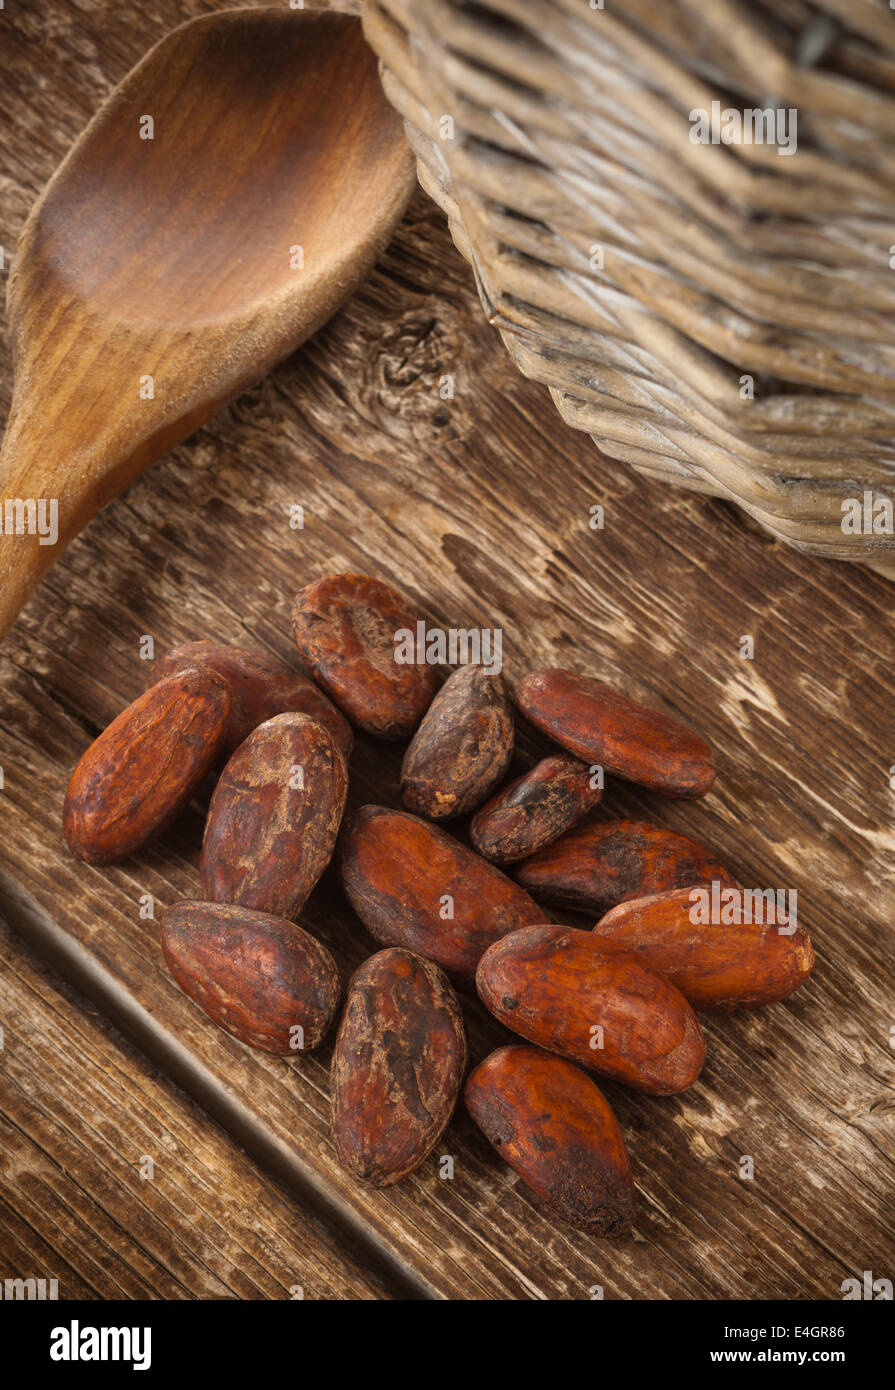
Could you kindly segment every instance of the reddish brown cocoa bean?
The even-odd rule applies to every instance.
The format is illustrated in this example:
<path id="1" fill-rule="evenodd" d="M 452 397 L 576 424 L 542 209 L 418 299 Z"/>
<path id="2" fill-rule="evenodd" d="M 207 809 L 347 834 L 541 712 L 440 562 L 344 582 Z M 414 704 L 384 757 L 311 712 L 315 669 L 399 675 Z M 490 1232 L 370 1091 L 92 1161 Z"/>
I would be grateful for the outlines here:
<path id="1" fill-rule="evenodd" d="M 332 1130 L 339 1161 L 358 1178 L 379 1187 L 397 1182 L 420 1165 L 448 1124 L 458 1096 L 466 1063 L 466 1041 L 460 1008 L 447 978 L 433 963 L 405 950 L 392 948 L 373 955 L 360 968 L 350 982 L 332 1063 Z"/>
<path id="2" fill-rule="evenodd" d="M 193 796 L 216 761 L 222 747 L 230 709 L 230 696 L 226 684 L 214 673 L 193 668 L 170 677 L 149 689 L 121 713 L 82 755 L 69 784 L 63 810 L 63 829 L 69 847 L 76 856 L 90 863 L 107 864 L 126 859 L 169 826 Z"/>
<path id="3" fill-rule="evenodd" d="M 378 942 L 384 945 L 400 945 L 430 959 L 455 976 L 471 977 L 484 950 L 495 940 L 525 924 L 543 920 L 543 912 L 525 892 L 496 869 L 443 830 L 409 814 L 374 806 L 362 807 L 342 837 L 342 878 L 352 907 Z"/>
<path id="4" fill-rule="evenodd" d="M 149 678 L 150 686 L 192 665 L 213 670 L 226 681 L 231 693 L 231 712 L 225 743 L 227 753 L 233 752 L 257 726 L 280 713 L 293 712 L 308 714 L 326 727 L 348 760 L 352 751 L 353 737 L 350 725 L 344 716 L 308 677 L 293 670 L 271 654 L 208 641 L 195 641 L 176 647 L 163 654 L 155 664 Z"/>
<path id="5" fill-rule="evenodd" d="M 476 978 L 479 995 L 493 1014 L 505 1025 L 529 1041 L 632 1086 L 656 1094 L 674 1094 L 694 1082 L 703 1065 L 706 1044 L 693 1011 L 680 991 L 636 954 L 589 932 L 561 926 L 528 926 L 494 943 L 481 958 Z"/>
<path id="6" fill-rule="evenodd" d="M 317 681 L 355 723 L 370 733 L 390 740 L 411 736 L 433 698 L 438 685 L 436 669 L 426 664 L 403 664 L 396 661 L 396 635 L 402 630 L 416 631 L 417 619 L 396 589 L 374 578 L 353 573 L 325 577 L 305 587 L 296 596 L 293 611 L 293 631 L 297 646 Z"/>
<path id="7" fill-rule="evenodd" d="M 469 831 L 471 842 L 477 851 L 492 862 L 507 864 L 526 858 L 552 843 L 598 803 L 602 794 L 601 788 L 592 786 L 591 768 L 570 754 L 558 754 L 544 759 L 529 771 L 493 796 L 474 816 Z"/>
<path id="8" fill-rule="evenodd" d="M 337 967 L 328 950 L 298 925 L 281 918 L 235 905 L 184 901 L 169 909 L 162 920 L 161 939 L 165 959 L 176 983 L 217 1025 L 248 1045 L 270 1053 L 287 1056 L 318 1047 L 331 1025 L 341 992 Z"/>
<path id="9" fill-rule="evenodd" d="M 703 902 L 693 900 L 694 889 L 688 888 L 627 902 L 611 910 L 593 930 L 601 936 L 635 952 L 674 983 L 696 1009 L 727 1010 L 764 1005 L 784 999 L 808 980 L 814 965 L 814 952 L 807 932 L 770 912 L 768 922 L 747 921 L 745 917 L 758 915 L 752 905 L 746 913 L 738 894 L 715 924 L 703 919 L 712 915 Z M 704 897 L 710 900 L 711 890 L 704 890 Z"/>
<path id="10" fill-rule="evenodd" d="M 715 778 L 714 756 L 709 745 L 696 733 L 659 712 L 639 704 L 596 679 L 557 668 L 533 671 L 519 683 L 514 695 L 521 711 L 534 725 L 588 764 L 599 764 L 608 772 L 670 796 L 694 798 L 706 794 Z"/>
<path id="11" fill-rule="evenodd" d="M 465 1087 L 465 1102 L 471 1116 L 500 1154 L 559 1218 L 597 1237 L 616 1237 L 630 1233 L 634 1207 L 633 1179 L 622 1135 L 611 1108 L 596 1084 L 572 1063 L 535 1047 L 507 1046 L 494 1052 L 472 1072 Z"/>
<path id="12" fill-rule="evenodd" d="M 478 805 L 504 776 L 512 756 L 514 737 L 514 714 L 505 683 L 500 673 L 489 674 L 482 666 L 465 666 L 454 671 L 436 695 L 404 755 L 401 772 L 402 800 L 412 812 L 434 820 L 463 815 Z"/>
<path id="13" fill-rule="evenodd" d="M 717 880 L 725 887 L 735 887 L 735 880 L 714 854 L 697 842 L 681 834 L 644 822 L 625 820 L 576 828 L 514 869 L 514 877 L 529 892 L 548 901 L 584 911 L 600 912 L 623 901 Z"/>
<path id="14" fill-rule="evenodd" d="M 332 857 L 345 805 L 348 783 L 344 758 L 327 729 L 305 714 L 285 713 L 258 726 L 239 747 L 225 767 L 211 800 L 202 849 L 201 870 L 204 895 L 211 901 L 233 903 L 289 919 L 298 914 Z"/>

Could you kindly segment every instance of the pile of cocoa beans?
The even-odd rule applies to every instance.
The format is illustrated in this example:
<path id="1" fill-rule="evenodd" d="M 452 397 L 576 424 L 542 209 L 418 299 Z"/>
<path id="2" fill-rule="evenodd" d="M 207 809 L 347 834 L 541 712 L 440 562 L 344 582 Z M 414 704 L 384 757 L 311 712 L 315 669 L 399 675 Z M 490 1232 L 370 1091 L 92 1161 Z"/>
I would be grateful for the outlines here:
<path id="1" fill-rule="evenodd" d="M 344 574 L 316 580 L 296 595 L 292 629 L 307 675 L 263 654 L 201 640 L 176 648 L 155 664 L 149 686 L 86 750 L 71 779 L 64 807 L 64 832 L 73 854 L 94 865 L 125 860 L 171 824 L 215 771 L 200 862 L 203 900 L 176 903 L 160 923 L 163 955 L 177 984 L 216 1024 L 249 1046 L 284 1057 L 319 1046 L 333 1023 L 343 991 L 331 953 L 298 922 L 303 906 L 338 848 L 342 882 L 350 904 L 379 946 L 349 981 L 332 1061 L 332 1132 L 338 1159 L 355 1177 L 380 1187 L 415 1170 L 440 1138 L 454 1110 L 468 1064 L 465 1031 L 455 986 L 474 987 L 488 1010 L 526 1043 L 502 1047 L 476 1066 L 465 1083 L 465 1106 L 486 1137 L 555 1214 L 597 1236 L 622 1235 L 632 1227 L 633 1179 L 618 1122 L 590 1072 L 660 1096 L 678 1093 L 697 1080 L 706 1044 L 694 1011 L 752 1007 L 783 999 L 805 981 L 814 965 L 810 941 L 801 926 L 785 931 L 732 909 L 721 924 L 694 924 L 690 891 L 704 885 L 736 889 L 736 882 L 711 852 L 683 835 L 632 819 L 581 824 L 601 799 L 605 773 L 676 798 L 704 796 L 715 778 L 713 752 L 699 735 L 586 675 L 555 668 L 531 671 L 511 690 L 500 672 L 478 665 L 459 666 L 440 686 L 436 667 L 396 661 L 396 635 L 418 624 L 399 593 L 374 577 Z M 343 826 L 353 725 L 384 740 L 408 740 L 400 778 L 404 810 L 364 805 Z M 513 757 L 517 712 L 558 747 L 523 776 L 502 786 Z M 600 918 L 591 930 L 551 922 L 539 900 Z M 467 843 L 434 823 L 471 815 Z"/>

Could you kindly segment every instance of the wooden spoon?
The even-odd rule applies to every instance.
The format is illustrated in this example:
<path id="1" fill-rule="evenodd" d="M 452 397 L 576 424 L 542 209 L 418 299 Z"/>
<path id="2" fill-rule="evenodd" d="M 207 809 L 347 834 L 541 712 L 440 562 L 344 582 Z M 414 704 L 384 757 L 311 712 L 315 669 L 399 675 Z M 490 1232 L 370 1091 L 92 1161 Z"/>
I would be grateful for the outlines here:
<path id="1" fill-rule="evenodd" d="M 111 95 L 53 177 L 27 220 L 14 257 L 8 296 L 15 374 L 12 406 L 0 457 L 0 638 L 4 635 L 42 574 L 96 512 L 158 456 L 195 430 L 217 406 L 259 378 L 324 323 L 366 276 L 400 218 L 414 185 L 413 163 L 399 119 L 381 93 L 375 57 L 364 41 L 358 19 L 340 14 L 255 8 L 205 16 L 179 27 L 158 44 Z M 58 504 L 58 542 L 53 540 L 53 503 Z"/>

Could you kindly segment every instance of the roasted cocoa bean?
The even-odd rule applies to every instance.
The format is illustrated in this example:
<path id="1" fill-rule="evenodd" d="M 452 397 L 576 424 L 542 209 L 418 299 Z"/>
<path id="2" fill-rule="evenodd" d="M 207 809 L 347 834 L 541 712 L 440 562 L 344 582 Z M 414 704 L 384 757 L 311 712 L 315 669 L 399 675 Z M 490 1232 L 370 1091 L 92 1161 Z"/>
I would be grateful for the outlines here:
<path id="1" fill-rule="evenodd" d="M 396 661 L 396 634 L 403 629 L 415 632 L 417 619 L 396 589 L 374 578 L 353 573 L 325 577 L 305 587 L 296 595 L 293 611 L 293 632 L 298 648 L 318 683 L 356 724 L 370 733 L 389 740 L 410 737 L 432 700 L 438 685 L 436 669 L 426 664 L 402 664 Z"/>
<path id="2" fill-rule="evenodd" d="M 78 858 L 94 864 L 108 864 L 128 858 L 170 825 L 195 794 L 221 751 L 230 711 L 230 696 L 226 683 L 212 671 L 189 668 L 154 685 L 118 715 L 82 756 L 69 783 L 63 810 L 63 831 L 70 849 Z"/>
<path id="3" fill-rule="evenodd" d="M 504 776 L 512 756 L 514 737 L 514 715 L 505 682 L 499 673 L 490 674 L 481 666 L 465 666 L 454 671 L 436 695 L 406 751 L 401 768 L 401 789 L 403 801 L 412 812 L 435 820 L 463 815 L 478 805 Z"/>
<path id="4" fill-rule="evenodd" d="M 622 1135 L 612 1109 L 595 1083 L 572 1063 L 535 1047 L 507 1046 L 494 1052 L 472 1072 L 465 1087 L 465 1102 L 471 1116 L 495 1148 L 558 1217 L 598 1238 L 629 1234 L 634 1208 L 633 1180 Z"/>
<path id="5" fill-rule="evenodd" d="M 350 981 L 332 1063 L 332 1130 L 339 1161 L 358 1178 L 379 1187 L 392 1184 L 419 1167 L 449 1122 L 458 1096 L 466 1064 L 466 1039 L 461 1013 L 451 985 L 438 966 L 406 950 L 393 948 L 372 955 Z"/>
<path id="6" fill-rule="evenodd" d="M 599 787 L 592 786 L 591 769 L 571 754 L 558 754 L 544 759 L 529 771 L 493 796 L 476 814 L 469 825 L 470 840 L 477 851 L 492 862 L 507 864 L 526 858 L 549 845 L 576 823 L 599 802 L 602 792 Z"/>
<path id="7" fill-rule="evenodd" d="M 317 1048 L 331 1025 L 340 995 L 339 974 L 330 952 L 299 925 L 272 915 L 229 904 L 184 901 L 167 910 L 161 924 L 162 949 L 171 974 L 182 990 L 219 1026 L 247 1045 L 278 1055 L 294 1055 Z"/>
<path id="8" fill-rule="evenodd" d="M 516 703 L 531 723 L 588 764 L 598 764 L 608 772 L 670 796 L 694 798 L 706 794 L 715 779 L 713 750 L 699 735 L 665 715 L 637 703 L 594 678 L 555 668 L 533 671 L 520 682 L 515 692 Z"/>
<path id="9" fill-rule="evenodd" d="M 286 712 L 258 726 L 239 747 L 225 767 L 211 800 L 201 856 L 202 891 L 210 901 L 232 903 L 291 919 L 298 914 L 332 857 L 347 796 L 348 781 L 344 758 L 328 730 L 307 715 Z"/>
<path id="10" fill-rule="evenodd" d="M 765 1005 L 786 998 L 808 980 L 814 965 L 813 949 L 807 931 L 770 911 L 767 923 L 745 920 L 757 914 L 752 900 L 747 912 L 737 893 L 716 923 L 706 921 L 705 903 L 693 902 L 693 889 L 686 887 L 676 891 L 626 902 L 608 912 L 594 929 L 597 934 L 639 954 L 652 967 L 672 981 L 696 1009 L 727 1010 Z M 757 901 L 764 915 L 765 905 L 760 896 Z"/>
<path id="11" fill-rule="evenodd" d="M 659 1095 L 680 1092 L 696 1080 L 704 1061 L 705 1041 L 692 1009 L 678 989 L 634 953 L 588 931 L 552 925 L 528 926 L 499 940 L 484 953 L 477 970 L 476 985 L 483 1002 L 502 1023 L 531 1042 L 637 1088 Z"/>
<path id="12" fill-rule="evenodd" d="M 626 820 L 578 827 L 516 867 L 513 876 L 529 892 L 547 901 L 584 911 L 601 912 L 621 902 L 679 888 L 718 881 L 725 887 L 735 887 L 735 880 L 713 853 L 687 836 L 644 822 Z"/>
<path id="13" fill-rule="evenodd" d="M 225 740 L 225 752 L 232 753 L 258 725 L 285 711 L 308 714 L 326 727 L 348 760 L 352 751 L 353 737 L 350 725 L 344 716 L 308 677 L 293 670 L 271 654 L 207 641 L 194 641 L 171 649 L 162 655 L 153 667 L 148 684 L 152 685 L 191 666 L 212 669 L 225 680 L 231 692 L 231 713 Z"/>
<path id="14" fill-rule="evenodd" d="M 405 947 L 433 960 L 453 975 L 471 977 L 484 950 L 495 940 L 523 925 L 542 920 L 544 912 L 520 887 L 440 828 L 406 813 L 367 805 L 358 812 L 342 837 L 342 878 L 351 905 L 378 943 Z"/>

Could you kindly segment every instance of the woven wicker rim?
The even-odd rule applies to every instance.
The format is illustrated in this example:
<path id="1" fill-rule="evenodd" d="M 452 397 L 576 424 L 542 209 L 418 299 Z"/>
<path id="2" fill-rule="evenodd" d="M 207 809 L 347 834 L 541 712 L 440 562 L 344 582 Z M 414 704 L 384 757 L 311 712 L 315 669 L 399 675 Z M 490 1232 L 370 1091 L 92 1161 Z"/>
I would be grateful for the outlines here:
<path id="1" fill-rule="evenodd" d="M 599 11 L 578 0 L 483 0 L 369 0 L 364 15 L 366 33 L 381 57 L 385 90 L 404 117 L 423 185 L 446 211 L 454 240 L 473 267 L 485 311 L 524 373 L 546 384 L 566 422 L 591 434 L 602 450 L 653 477 L 730 499 L 789 544 L 836 558 L 858 559 L 895 574 L 895 537 L 843 531 L 843 499 L 895 491 L 895 349 L 891 329 L 895 290 L 888 252 L 895 236 L 895 68 L 895 14 L 870 0 L 782 0 L 780 5 L 633 0 Z M 797 153 L 783 158 L 772 145 L 693 145 L 688 113 L 713 103 L 795 107 L 800 128 Z"/>

